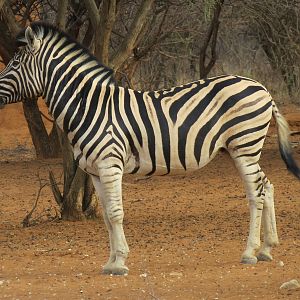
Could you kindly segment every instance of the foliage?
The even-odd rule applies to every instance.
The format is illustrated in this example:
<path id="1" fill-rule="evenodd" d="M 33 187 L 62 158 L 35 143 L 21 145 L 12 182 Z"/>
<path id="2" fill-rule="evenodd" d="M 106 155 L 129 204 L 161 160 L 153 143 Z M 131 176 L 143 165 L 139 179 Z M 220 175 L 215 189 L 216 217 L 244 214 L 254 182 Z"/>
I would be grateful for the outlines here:
<path id="1" fill-rule="evenodd" d="M 263 48 L 274 68 L 280 71 L 287 85 L 291 97 L 295 94 L 300 94 L 299 66 L 300 50 L 300 34 L 299 21 L 300 5 L 299 1 L 293 0 L 282 1 L 278 0 L 266 0 L 262 1 L 246 1 L 245 9 L 249 16 L 252 27 L 252 31 L 256 36 L 259 42 Z"/>

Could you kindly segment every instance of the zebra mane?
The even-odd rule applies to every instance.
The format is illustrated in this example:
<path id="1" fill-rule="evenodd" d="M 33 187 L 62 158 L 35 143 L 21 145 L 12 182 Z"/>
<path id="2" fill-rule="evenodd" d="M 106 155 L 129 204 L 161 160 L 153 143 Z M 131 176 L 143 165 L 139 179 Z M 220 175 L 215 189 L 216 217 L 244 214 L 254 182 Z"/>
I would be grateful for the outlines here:
<path id="1" fill-rule="evenodd" d="M 44 22 L 38 21 L 39 22 L 34 22 L 30 24 L 30 26 L 39 39 L 44 39 L 48 34 L 52 34 L 57 33 L 60 37 L 65 38 L 69 41 L 69 42 L 74 44 L 74 50 L 82 50 L 82 55 L 86 54 L 99 63 L 99 67 L 101 67 L 107 71 L 110 74 L 111 78 L 110 84 L 114 84 L 115 82 L 114 75 L 114 71 L 108 67 L 104 65 L 85 47 L 75 39 L 65 32 L 53 25 Z M 18 48 L 27 45 L 27 42 L 25 36 L 25 32 L 26 28 L 25 28 L 20 31 L 20 32 L 16 37 L 16 47 Z"/>

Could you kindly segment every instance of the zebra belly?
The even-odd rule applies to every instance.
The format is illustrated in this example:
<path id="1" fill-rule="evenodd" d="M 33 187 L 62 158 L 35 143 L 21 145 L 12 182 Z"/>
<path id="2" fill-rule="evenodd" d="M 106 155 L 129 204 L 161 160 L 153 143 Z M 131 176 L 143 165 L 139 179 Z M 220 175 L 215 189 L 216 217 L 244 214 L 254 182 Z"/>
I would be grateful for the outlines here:
<path id="1" fill-rule="evenodd" d="M 189 172 L 195 171 L 203 167 L 211 161 L 215 156 L 218 151 L 214 151 L 210 157 L 203 157 L 198 164 L 196 160 L 192 154 L 186 160 L 187 163 L 185 168 L 180 161 L 177 153 L 171 156 L 169 165 L 167 165 L 166 161 L 163 156 L 156 156 L 155 161 L 151 159 L 148 152 L 141 151 L 139 154 L 138 159 L 133 155 L 128 158 L 125 166 L 124 173 L 135 173 L 141 175 L 150 175 L 157 176 L 170 174 L 171 175 L 179 175 L 184 173 Z"/>

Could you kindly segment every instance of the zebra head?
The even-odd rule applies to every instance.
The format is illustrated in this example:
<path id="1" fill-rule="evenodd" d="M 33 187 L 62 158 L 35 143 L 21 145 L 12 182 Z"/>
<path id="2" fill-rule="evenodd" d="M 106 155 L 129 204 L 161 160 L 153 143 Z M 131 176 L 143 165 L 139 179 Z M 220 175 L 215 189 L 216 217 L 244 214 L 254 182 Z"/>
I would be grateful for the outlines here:
<path id="1" fill-rule="evenodd" d="M 17 38 L 17 44 L 18 50 L 9 62 L 6 67 L 0 74 L 0 109 L 6 104 L 18 102 L 35 97 L 42 95 L 42 87 L 39 74 L 41 74 L 41 65 L 39 62 L 39 54 L 42 44 L 42 39 L 40 38 L 41 32 L 36 32 L 30 27 L 28 27 L 20 33 Z"/>
<path id="2" fill-rule="evenodd" d="M 86 49 L 70 36 L 52 25 L 41 22 L 34 22 L 17 36 L 17 43 L 18 51 L 0 74 L 0 106 L 6 104 L 17 102 L 39 96 L 43 97 L 47 104 L 51 113 L 57 103 L 62 98 L 67 99 L 77 91 L 80 91 L 82 81 L 87 82 L 87 78 L 101 84 L 109 85 L 114 83 L 113 70 L 103 65 Z M 62 97 L 65 93 L 68 97 Z"/>

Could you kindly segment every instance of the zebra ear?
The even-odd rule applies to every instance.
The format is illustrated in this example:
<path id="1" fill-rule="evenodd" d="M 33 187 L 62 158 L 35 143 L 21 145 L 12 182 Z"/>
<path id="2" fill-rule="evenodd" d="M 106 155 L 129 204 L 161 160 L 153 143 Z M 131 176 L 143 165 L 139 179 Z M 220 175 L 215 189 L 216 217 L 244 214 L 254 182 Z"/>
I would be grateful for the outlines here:
<path id="1" fill-rule="evenodd" d="M 25 31 L 25 38 L 29 47 L 31 51 L 36 52 L 38 49 L 40 44 L 38 39 L 36 35 L 30 26 L 28 26 Z"/>

